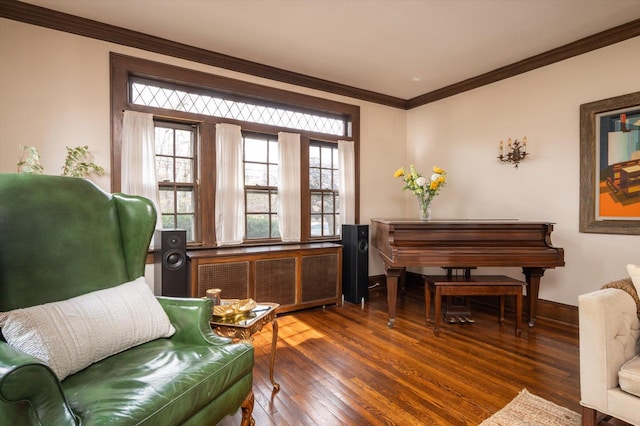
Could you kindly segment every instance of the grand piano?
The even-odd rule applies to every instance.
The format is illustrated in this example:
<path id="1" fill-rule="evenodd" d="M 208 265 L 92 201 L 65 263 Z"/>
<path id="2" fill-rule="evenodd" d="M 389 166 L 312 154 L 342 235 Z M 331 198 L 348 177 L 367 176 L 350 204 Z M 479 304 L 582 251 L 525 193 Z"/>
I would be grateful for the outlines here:
<path id="1" fill-rule="evenodd" d="M 379 253 L 385 265 L 389 319 L 388 326 L 393 327 L 395 320 L 398 285 L 399 279 L 407 267 L 421 267 L 432 266 L 462 269 L 480 267 L 521 267 L 526 278 L 529 309 L 529 327 L 535 324 L 540 281 L 546 269 L 564 266 L 564 252 L 562 248 L 553 247 L 551 241 L 552 223 L 511 220 L 431 220 L 427 221 L 406 219 L 371 219 L 371 244 Z"/>

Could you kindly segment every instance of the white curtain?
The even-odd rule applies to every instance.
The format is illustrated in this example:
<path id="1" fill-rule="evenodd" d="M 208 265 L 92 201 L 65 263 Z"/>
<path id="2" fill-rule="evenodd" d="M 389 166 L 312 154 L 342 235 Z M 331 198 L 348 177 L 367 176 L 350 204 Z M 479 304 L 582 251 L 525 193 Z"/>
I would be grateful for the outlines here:
<path id="1" fill-rule="evenodd" d="M 301 240 L 301 210 L 300 187 L 300 135 L 281 132 L 278 135 L 279 158 L 278 205 L 278 222 L 281 238 L 283 242 L 297 242 Z"/>
<path id="2" fill-rule="evenodd" d="M 223 123 L 218 123 L 216 127 L 216 181 L 215 204 L 215 223 L 217 246 L 242 244 L 244 236 L 244 180 L 242 150 L 242 136 L 240 126 Z"/>
<path id="3" fill-rule="evenodd" d="M 341 224 L 355 224 L 355 161 L 354 142 L 350 141 L 338 140 L 339 180 L 340 218 Z"/>
<path id="4" fill-rule="evenodd" d="M 129 111 L 124 111 L 123 126 L 123 133 L 121 153 L 121 192 L 132 195 L 138 195 L 148 198 L 154 203 L 158 216 L 156 229 L 162 229 L 162 221 L 159 200 L 158 182 L 156 175 L 155 148 L 155 131 L 152 114 Z"/>

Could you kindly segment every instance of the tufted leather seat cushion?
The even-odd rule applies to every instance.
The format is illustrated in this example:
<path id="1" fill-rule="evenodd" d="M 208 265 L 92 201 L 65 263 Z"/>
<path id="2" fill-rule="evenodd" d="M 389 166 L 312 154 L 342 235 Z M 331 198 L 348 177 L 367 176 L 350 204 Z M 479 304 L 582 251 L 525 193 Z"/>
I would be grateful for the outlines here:
<path id="1" fill-rule="evenodd" d="M 253 362 L 253 350 L 251 345 L 199 346 L 166 339 L 158 339 L 128 350 L 92 365 L 62 382 L 64 393 L 74 413 L 81 418 L 83 425 L 105 424 L 116 425 L 150 424 L 157 425 L 173 425 L 182 423 L 244 377 L 250 381 Z"/>

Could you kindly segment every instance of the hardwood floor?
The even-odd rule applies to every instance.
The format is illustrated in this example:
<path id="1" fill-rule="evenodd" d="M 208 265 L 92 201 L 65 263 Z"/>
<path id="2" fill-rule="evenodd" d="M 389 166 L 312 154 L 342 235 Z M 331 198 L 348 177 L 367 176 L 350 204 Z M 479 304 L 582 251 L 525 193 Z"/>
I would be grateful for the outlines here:
<path id="1" fill-rule="evenodd" d="M 514 336 L 514 314 L 507 311 L 505 325 L 499 326 L 496 312 L 474 310 L 475 324 L 456 325 L 442 324 L 440 337 L 434 336 L 433 329 L 425 324 L 422 289 L 412 288 L 398 298 L 397 322 L 393 330 L 387 327 L 386 292 L 374 291 L 365 307 L 349 303 L 287 314 L 278 317 L 279 337 L 275 368 L 275 381 L 280 383 L 282 389 L 274 395 L 268 373 L 272 331 L 267 327 L 254 337 L 255 351 L 254 386 L 255 399 L 254 418 L 258 425 L 477 425 L 508 403 L 524 388 L 532 393 L 580 413 L 578 328 L 540 319 L 534 328 L 525 327 L 520 338 Z M 240 416 L 236 415 L 223 420 L 222 425 L 238 425 Z"/>

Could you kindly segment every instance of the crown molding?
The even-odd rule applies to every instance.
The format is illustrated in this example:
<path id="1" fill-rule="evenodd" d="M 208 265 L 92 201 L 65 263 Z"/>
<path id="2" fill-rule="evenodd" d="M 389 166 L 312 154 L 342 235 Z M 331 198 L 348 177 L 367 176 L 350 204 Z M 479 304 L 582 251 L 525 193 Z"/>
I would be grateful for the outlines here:
<path id="1" fill-rule="evenodd" d="M 543 53 L 471 78 L 407 100 L 322 79 L 262 64 L 207 50 L 92 20 L 13 0 L 0 0 L 0 17 L 113 43 L 136 48 L 268 79 L 362 100 L 391 107 L 408 110 L 542 67 L 597 49 L 635 37 L 640 36 L 640 18 Z"/>
<path id="2" fill-rule="evenodd" d="M 635 37 L 640 36 L 640 19 L 635 20 L 545 52 L 471 78 L 407 100 L 406 109 L 411 109 L 445 98 L 521 74 L 576 56 Z"/>
<path id="3" fill-rule="evenodd" d="M 0 16 L 5 18 L 104 41 L 136 48 L 247 74 L 345 96 L 402 109 L 406 108 L 406 100 L 313 77 L 207 50 L 96 21 L 13 0 L 0 0 Z"/>

